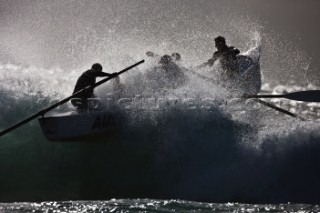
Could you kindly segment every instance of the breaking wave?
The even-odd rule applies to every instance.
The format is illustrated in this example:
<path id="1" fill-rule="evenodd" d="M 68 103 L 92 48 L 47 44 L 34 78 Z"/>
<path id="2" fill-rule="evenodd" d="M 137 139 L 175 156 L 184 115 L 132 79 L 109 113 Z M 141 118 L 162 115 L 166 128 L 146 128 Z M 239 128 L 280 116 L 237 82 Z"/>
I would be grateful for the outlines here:
<path id="1" fill-rule="evenodd" d="M 320 185 L 318 181 L 320 177 L 319 166 L 320 139 L 318 118 L 320 105 L 299 103 L 280 100 L 273 102 L 311 119 L 304 122 L 275 112 L 247 101 L 230 101 L 224 88 L 196 75 L 197 69 L 187 74 L 188 83 L 176 88 L 160 87 L 146 81 L 148 73 L 155 72 L 155 62 L 151 60 L 144 65 L 120 77 L 120 83 L 114 81 L 97 89 L 96 94 L 104 100 L 111 96 L 125 98 L 132 100 L 165 100 L 164 108 L 153 108 L 145 102 L 144 108 L 135 104 L 121 110 L 127 119 L 125 124 L 115 132 L 76 143 L 49 142 L 43 136 L 37 122 L 33 121 L 0 139 L 0 183 L 2 187 L 0 194 L 0 201 L 33 201 L 83 199 L 134 198 L 175 198 L 198 201 L 223 202 L 229 201 L 244 202 L 295 202 L 314 203 L 319 202 Z M 2 129 L 70 94 L 78 74 L 76 71 L 67 72 L 61 69 L 51 70 L 43 70 L 32 67 L 21 67 L 10 64 L 0 65 L 1 81 L 0 125 Z M 273 87 L 268 84 L 262 84 L 262 90 L 274 94 L 305 89 L 292 84 Z M 56 112 L 73 110 L 68 104 L 59 108 Z M 208 98 L 212 100 L 208 106 L 200 102 Z M 192 107 L 183 100 L 194 100 Z M 193 69 L 178 64 L 179 68 L 187 70 Z M 307 89 L 317 89 L 315 85 L 308 85 Z M 208 73 L 203 72 L 206 77 L 210 77 Z"/>

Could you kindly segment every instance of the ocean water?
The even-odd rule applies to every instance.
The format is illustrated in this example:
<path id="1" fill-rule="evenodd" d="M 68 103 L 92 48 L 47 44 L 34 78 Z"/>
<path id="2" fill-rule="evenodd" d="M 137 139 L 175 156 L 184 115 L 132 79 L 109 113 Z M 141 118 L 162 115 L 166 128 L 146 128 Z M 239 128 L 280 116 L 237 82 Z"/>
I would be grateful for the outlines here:
<path id="1" fill-rule="evenodd" d="M 139 199 L 121 199 L 119 200 L 113 199 L 108 201 L 76 201 L 54 202 L 30 203 L 22 203 L 0 204 L 0 211 L 9 213 L 20 212 L 54 212 L 58 213 L 69 212 L 73 213 L 84 212 L 84 213 L 88 212 L 92 213 L 97 212 L 127 213 L 140 212 L 179 212 L 184 213 L 199 212 L 203 213 L 216 212 L 246 212 L 250 213 L 255 212 L 297 212 L 301 213 L 306 212 L 319 212 L 319 205 L 295 204 L 252 204 L 230 203 L 204 203 L 179 200 L 161 200 Z"/>
<path id="2" fill-rule="evenodd" d="M 75 200 L 103 200 L 127 198 L 172 199 L 189 200 L 205 202 L 276 203 L 319 203 L 320 180 L 319 163 L 320 139 L 318 117 L 319 105 L 284 101 L 274 103 L 308 118 L 304 121 L 281 114 L 250 101 L 242 101 L 228 97 L 224 88 L 187 72 L 187 83 L 177 88 L 162 87 L 143 80 L 151 72 L 156 72 L 155 64 L 151 60 L 144 67 L 136 68 L 119 79 L 122 86 L 121 94 L 112 92 L 120 85 L 114 81 L 97 89 L 96 94 L 104 100 L 111 96 L 132 97 L 131 105 L 115 106 L 120 114 L 126 118 L 125 123 L 114 131 L 95 138 L 88 138 L 84 141 L 76 141 L 68 143 L 47 141 L 42 133 L 36 120 L 1 138 L 0 153 L 0 183 L 1 187 L 0 198 L 1 202 L 25 201 L 36 202 L 50 200 L 54 201 Z M 1 85 L 1 127 L 3 128 L 25 117 L 71 92 L 72 88 L 70 81 L 71 77 L 60 75 L 64 70 L 44 71 L 7 64 L 1 66 L 2 81 L 11 83 Z M 294 85 L 271 86 L 265 83 L 262 89 L 272 93 L 279 93 L 305 89 Z M 148 102 L 151 97 L 153 101 L 163 98 L 166 102 L 158 108 Z M 57 113 L 72 110 L 69 104 L 54 111 Z M 183 101 L 191 98 L 195 103 L 190 106 Z M 158 201 L 169 202 L 185 205 L 184 201 Z M 313 85 L 308 85 L 307 89 L 318 89 Z M 202 71 L 205 76 L 210 77 L 210 72 Z M 213 99 L 208 106 L 204 100 Z M 39 208 L 44 208 L 48 204 L 43 203 Z M 73 205 L 86 206 L 80 202 Z"/>

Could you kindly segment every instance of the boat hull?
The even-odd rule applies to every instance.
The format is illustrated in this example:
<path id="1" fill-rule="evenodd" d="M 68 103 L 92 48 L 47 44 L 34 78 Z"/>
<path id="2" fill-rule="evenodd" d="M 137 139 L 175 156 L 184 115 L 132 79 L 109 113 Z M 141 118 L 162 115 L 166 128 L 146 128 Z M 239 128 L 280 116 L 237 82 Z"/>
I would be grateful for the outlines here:
<path id="1" fill-rule="evenodd" d="M 113 131 L 117 127 L 118 119 L 120 119 L 115 117 L 115 113 L 104 111 L 92 113 L 82 113 L 72 112 L 60 114 L 39 118 L 39 123 L 43 132 L 43 133 L 48 140 L 53 141 L 79 139 L 86 136 L 91 135 L 95 135 L 99 133 L 108 132 Z"/>
<path id="2" fill-rule="evenodd" d="M 260 52 L 261 48 L 260 45 L 258 45 L 247 52 L 243 54 L 238 56 L 239 75 L 236 80 L 236 81 L 239 86 L 240 91 L 241 91 L 246 94 L 256 94 L 260 92 L 261 91 L 262 83 L 262 78 L 260 66 Z"/>

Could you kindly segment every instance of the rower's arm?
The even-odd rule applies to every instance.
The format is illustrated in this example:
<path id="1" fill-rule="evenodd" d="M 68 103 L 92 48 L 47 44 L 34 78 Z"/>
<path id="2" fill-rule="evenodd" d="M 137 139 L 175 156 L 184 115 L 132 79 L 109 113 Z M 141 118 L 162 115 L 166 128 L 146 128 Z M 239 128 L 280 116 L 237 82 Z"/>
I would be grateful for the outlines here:
<path id="1" fill-rule="evenodd" d="M 232 46 L 230 46 L 231 51 L 232 50 L 235 55 L 241 54 L 240 53 L 240 51 L 236 48 Z"/>
<path id="2" fill-rule="evenodd" d="M 216 52 L 214 52 L 213 57 L 208 60 L 207 65 L 211 67 L 211 65 L 212 67 L 214 63 L 218 58 L 218 53 Z"/>
<path id="3" fill-rule="evenodd" d="M 108 76 L 106 77 L 111 77 L 115 74 L 111 73 L 113 74 L 102 72 L 97 72 L 96 75 L 98 77 L 103 77 Z"/>
<path id="4" fill-rule="evenodd" d="M 111 74 L 103 72 L 100 72 L 99 75 L 101 77 L 107 76 L 111 76 Z"/>

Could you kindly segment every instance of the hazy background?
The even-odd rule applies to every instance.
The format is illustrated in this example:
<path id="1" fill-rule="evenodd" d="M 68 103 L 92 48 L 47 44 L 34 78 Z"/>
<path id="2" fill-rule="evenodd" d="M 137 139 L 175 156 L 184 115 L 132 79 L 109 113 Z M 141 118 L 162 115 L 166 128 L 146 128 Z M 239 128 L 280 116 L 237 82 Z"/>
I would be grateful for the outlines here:
<path id="1" fill-rule="evenodd" d="M 105 65 L 106 71 L 123 68 L 136 60 L 144 59 L 146 50 L 162 53 L 182 52 L 184 63 L 189 66 L 196 65 L 210 58 L 214 50 L 214 37 L 218 35 L 224 35 L 229 43 L 244 51 L 251 46 L 256 33 L 260 34 L 262 41 L 262 66 L 265 82 L 276 83 L 286 83 L 294 80 L 299 84 L 313 83 L 319 86 L 319 46 L 320 30 L 317 23 L 320 18 L 320 1 L 314 0 L 203 0 L 96 0 L 69 0 L 65 1 L 57 0 L 0 0 L 0 60 L 1 64 L 10 63 L 25 66 L 32 66 L 49 69 L 60 68 L 67 72 L 73 69 L 79 69 L 79 73 L 96 61 Z"/>

